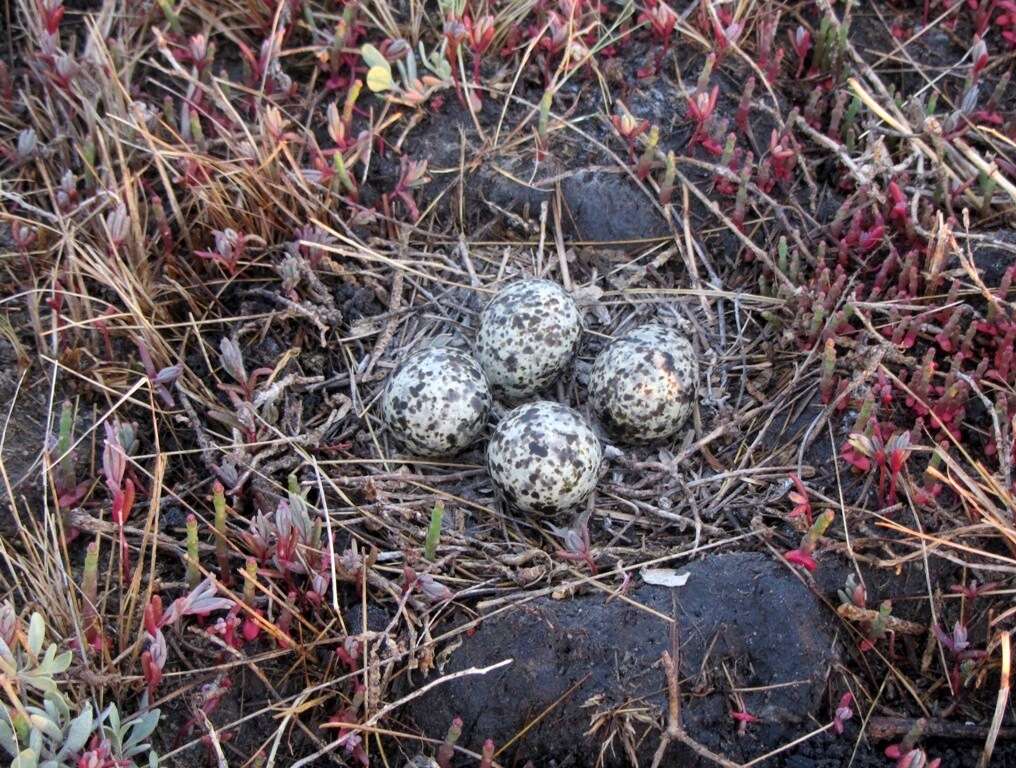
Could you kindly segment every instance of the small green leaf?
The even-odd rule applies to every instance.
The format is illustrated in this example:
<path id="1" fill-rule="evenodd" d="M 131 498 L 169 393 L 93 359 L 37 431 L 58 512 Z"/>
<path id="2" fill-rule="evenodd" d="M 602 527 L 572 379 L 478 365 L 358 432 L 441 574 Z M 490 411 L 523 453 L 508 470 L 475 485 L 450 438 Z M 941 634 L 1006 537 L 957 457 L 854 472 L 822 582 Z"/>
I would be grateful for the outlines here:
<path id="1" fill-rule="evenodd" d="M 425 541 L 424 556 L 426 560 L 433 562 L 436 558 L 436 553 L 440 538 L 441 528 L 444 511 L 444 505 L 442 501 L 437 501 L 433 507 L 429 526 L 426 535 Z"/>
<path id="2" fill-rule="evenodd" d="M 52 663 L 51 674 L 59 674 L 65 672 L 69 667 L 72 661 L 73 656 L 71 651 L 65 651 L 55 658 Z"/>
<path id="3" fill-rule="evenodd" d="M 10 764 L 10 768 L 36 768 L 38 764 L 38 754 L 31 749 L 25 749 L 18 754 Z"/>
<path id="4" fill-rule="evenodd" d="M 59 740 L 62 736 L 62 730 L 54 721 L 44 714 L 39 713 L 29 715 L 29 720 L 33 728 L 37 729 L 45 735 L 55 740 Z"/>
<path id="5" fill-rule="evenodd" d="M 33 612 L 30 621 L 27 638 L 29 651 L 34 656 L 38 656 L 41 651 L 45 636 L 45 625 L 44 620 L 41 614 L 37 612 Z"/>
<path id="6" fill-rule="evenodd" d="M 378 67 L 382 67 L 390 69 L 390 64 L 384 56 L 374 45 L 368 43 L 361 46 L 360 52 L 362 57 L 369 68 Z"/>
<path id="7" fill-rule="evenodd" d="M 121 722 L 118 710 L 115 704 L 111 704 L 107 711 L 107 716 L 110 728 L 119 736 L 121 732 Z"/>

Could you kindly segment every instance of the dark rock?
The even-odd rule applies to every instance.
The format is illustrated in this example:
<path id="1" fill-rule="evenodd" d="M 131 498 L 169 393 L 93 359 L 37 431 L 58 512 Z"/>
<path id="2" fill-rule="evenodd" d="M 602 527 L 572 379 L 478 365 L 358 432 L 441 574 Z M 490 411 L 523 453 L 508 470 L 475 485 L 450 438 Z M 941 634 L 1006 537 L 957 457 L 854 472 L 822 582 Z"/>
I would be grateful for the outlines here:
<path id="1" fill-rule="evenodd" d="M 686 585 L 677 589 L 644 584 L 630 593 L 628 601 L 597 594 L 567 600 L 537 599 L 486 619 L 452 656 L 443 673 L 513 660 L 512 664 L 482 676 L 467 676 L 436 688 L 409 704 L 405 713 L 428 736 L 441 738 L 455 715 L 464 719 L 462 745 L 478 751 L 486 737 L 501 745 L 517 737 L 503 759 L 504 764 L 593 765 L 606 738 L 627 719 L 633 728 L 633 750 L 647 765 L 658 744 L 665 702 L 664 676 L 658 659 L 671 644 L 670 623 L 663 617 L 675 617 L 679 628 L 684 724 L 697 740 L 737 761 L 751 759 L 807 730 L 823 696 L 828 668 L 835 655 L 833 618 L 789 570 L 758 553 L 718 555 L 677 569 L 690 575 Z M 739 738 L 731 716 L 732 698 L 726 671 L 739 689 L 747 710 L 763 720 Z M 629 763 L 619 733 L 605 755 L 605 766 Z M 692 755 L 672 746 L 665 765 L 693 765 Z M 597 718 L 605 721 L 593 735 L 586 735 Z"/>
<path id="2" fill-rule="evenodd" d="M 618 242 L 667 236 L 670 231 L 651 198 L 626 175 L 617 171 L 594 168 L 581 168 L 556 177 L 560 181 L 563 199 L 563 223 L 566 236 L 588 242 Z M 531 185 L 523 184 L 503 175 L 484 171 L 481 176 L 486 177 L 480 185 L 480 196 L 508 211 L 538 221 L 541 202 L 552 200 L 553 187 L 536 180 Z"/>
<path id="3" fill-rule="evenodd" d="M 562 191 L 575 236 L 584 241 L 614 242 L 666 236 L 670 230 L 655 207 L 652 199 L 626 176 L 613 172 L 582 169 L 562 181 Z"/>
<path id="4" fill-rule="evenodd" d="M 973 260 L 981 278 L 987 287 L 992 288 L 998 287 L 1006 270 L 1016 262 L 1016 231 L 1005 229 L 1001 229 L 983 233 L 985 239 L 974 242 L 972 250 Z"/>

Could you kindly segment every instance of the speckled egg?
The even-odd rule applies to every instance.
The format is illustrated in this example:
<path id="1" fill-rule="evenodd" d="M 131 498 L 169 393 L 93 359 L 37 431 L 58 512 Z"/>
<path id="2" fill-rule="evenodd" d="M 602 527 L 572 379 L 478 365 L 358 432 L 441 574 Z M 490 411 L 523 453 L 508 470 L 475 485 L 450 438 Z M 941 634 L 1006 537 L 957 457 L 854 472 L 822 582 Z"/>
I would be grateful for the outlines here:
<path id="1" fill-rule="evenodd" d="M 547 400 L 522 405 L 510 411 L 494 430 L 487 451 L 488 470 L 495 485 L 509 504 L 528 512 L 548 513 L 566 509 L 580 503 L 595 487 L 603 454 L 600 442 L 581 414 L 570 408 Z"/>
<path id="2" fill-rule="evenodd" d="M 651 324 L 641 326 L 614 340 L 603 349 L 594 362 L 589 381 L 589 401 L 591 408 L 607 429 L 618 438 L 632 442 L 649 442 L 673 435 L 683 425 L 691 410 L 698 373 L 698 365 L 692 344 L 678 332 L 661 325 Z"/>
<path id="3" fill-rule="evenodd" d="M 478 358 L 495 394 L 510 401 L 519 401 L 543 389 L 564 371 L 574 355 L 581 332 L 580 314 L 573 298 L 554 282 L 541 279 L 525 279 L 509 285 L 499 292 L 481 313 L 476 346 Z"/>
<path id="4" fill-rule="evenodd" d="M 417 455 L 432 456 L 449 455 L 463 449 L 479 437 L 486 423 L 491 404 L 491 396 L 486 379 L 479 365 L 473 357 L 454 348 L 436 347 L 412 355 L 391 375 L 383 395 L 381 409 L 383 420 L 397 442 L 407 450 Z"/>

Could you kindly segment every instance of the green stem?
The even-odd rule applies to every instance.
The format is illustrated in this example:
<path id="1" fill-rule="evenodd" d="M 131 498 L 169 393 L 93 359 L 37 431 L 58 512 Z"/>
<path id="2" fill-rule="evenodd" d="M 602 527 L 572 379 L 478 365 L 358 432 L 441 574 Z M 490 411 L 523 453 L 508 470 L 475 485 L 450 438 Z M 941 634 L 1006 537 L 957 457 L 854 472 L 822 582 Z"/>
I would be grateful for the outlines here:
<path id="1" fill-rule="evenodd" d="M 425 542 L 424 556 L 427 561 L 434 561 L 436 558 L 436 552 L 440 537 L 442 521 L 444 512 L 444 505 L 442 501 L 437 501 L 432 511 Z"/>
<path id="2" fill-rule="evenodd" d="M 257 577 L 258 566 L 255 558 L 251 557 L 247 559 L 245 566 L 243 595 L 244 601 L 249 607 L 253 607 L 255 603 L 255 585 Z"/>
<path id="3" fill-rule="evenodd" d="M 224 584 L 228 586 L 230 582 L 228 542 L 226 533 L 227 506 L 224 493 L 224 487 L 217 480 L 213 486 L 213 499 L 216 559 L 220 570 L 220 578 Z"/>
<path id="4" fill-rule="evenodd" d="M 200 583 L 200 571 L 198 565 L 199 560 L 198 543 L 198 529 L 196 517 L 192 514 L 187 516 L 186 525 L 186 581 L 189 587 L 193 589 Z"/>

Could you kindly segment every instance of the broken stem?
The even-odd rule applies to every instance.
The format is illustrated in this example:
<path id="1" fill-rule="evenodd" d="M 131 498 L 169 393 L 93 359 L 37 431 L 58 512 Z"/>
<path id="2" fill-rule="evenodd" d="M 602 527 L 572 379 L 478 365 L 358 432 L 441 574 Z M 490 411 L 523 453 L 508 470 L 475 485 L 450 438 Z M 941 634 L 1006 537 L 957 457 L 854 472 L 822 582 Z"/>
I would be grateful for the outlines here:
<path id="1" fill-rule="evenodd" d="M 701 757 L 725 768 L 741 768 L 740 765 L 713 751 L 693 739 L 684 729 L 681 718 L 681 709 L 679 683 L 679 649 L 677 623 L 672 624 L 672 646 L 673 654 L 669 651 L 663 651 L 661 658 L 665 673 L 668 697 L 667 726 L 653 759 L 652 768 L 659 768 L 667 748 L 671 742 L 681 742 Z"/>

